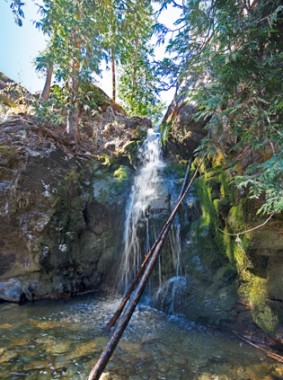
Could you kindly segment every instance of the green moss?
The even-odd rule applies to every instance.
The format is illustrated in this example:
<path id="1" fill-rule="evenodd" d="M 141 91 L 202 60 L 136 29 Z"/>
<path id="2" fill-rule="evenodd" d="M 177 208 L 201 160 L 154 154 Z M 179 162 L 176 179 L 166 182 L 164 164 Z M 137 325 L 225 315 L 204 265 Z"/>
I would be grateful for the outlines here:
<path id="1" fill-rule="evenodd" d="M 105 153 L 103 153 L 99 156 L 98 157 L 98 161 L 100 161 L 103 165 L 108 166 L 109 166 L 113 163 L 114 159 L 115 158 L 113 158 L 109 155 Z"/>
<path id="2" fill-rule="evenodd" d="M 128 172 L 128 168 L 126 166 L 122 166 L 122 164 L 116 171 L 115 169 L 114 176 L 120 183 L 128 180 L 129 177 Z"/>
<path id="3" fill-rule="evenodd" d="M 235 196 L 231 182 L 231 174 L 229 170 L 218 167 L 223 164 L 223 157 L 218 156 L 214 159 L 206 159 L 200 169 L 201 175 L 196 182 L 195 185 L 200 202 L 202 213 L 201 220 L 199 228 L 209 228 L 219 250 L 223 257 L 229 260 L 229 264 L 222 264 L 216 273 L 215 280 L 221 282 L 229 268 L 236 273 L 241 284 L 238 290 L 238 293 L 243 302 L 249 306 L 251 310 L 251 315 L 255 323 L 263 330 L 270 333 L 275 330 L 278 320 L 268 303 L 267 281 L 264 275 L 265 271 L 261 264 L 250 258 L 248 252 L 250 242 L 250 238 L 249 234 L 241 235 L 231 235 L 248 229 L 246 221 L 249 220 L 251 211 L 247 204 L 246 199 Z M 198 158 L 194 163 L 195 169 L 199 162 Z M 209 170 L 205 169 L 209 164 Z"/>
<path id="4" fill-rule="evenodd" d="M 138 151 L 140 146 L 140 142 L 138 141 L 130 141 L 124 146 L 123 151 L 124 155 L 126 155 L 129 159 L 130 163 L 134 166 L 135 166 L 134 163 L 137 157 Z"/>
<path id="5" fill-rule="evenodd" d="M 172 123 L 170 122 L 164 122 L 166 123 L 162 123 L 160 127 L 161 137 L 161 143 L 164 148 L 168 142 L 170 134 L 170 132 L 172 127 Z"/>
<path id="6" fill-rule="evenodd" d="M 201 223 L 201 227 L 206 226 L 210 226 L 214 229 L 218 229 L 219 223 L 217 216 L 217 213 L 215 209 L 211 195 L 211 188 L 212 187 L 208 186 L 207 181 L 201 177 L 195 182 L 195 186 L 200 202 L 200 204 L 202 212 Z"/>
<path id="7" fill-rule="evenodd" d="M 254 319 L 258 326 L 264 331 L 268 333 L 270 333 L 274 332 L 276 327 L 278 323 L 278 318 L 273 312 L 271 308 L 267 305 L 253 313 Z"/>
<path id="8" fill-rule="evenodd" d="M 245 216 L 243 207 L 244 201 L 243 201 L 239 203 L 241 204 L 235 205 L 230 209 L 227 222 L 233 231 L 238 232 L 245 231 L 247 228 L 245 221 Z"/>
<path id="9" fill-rule="evenodd" d="M 273 312 L 267 302 L 267 280 L 254 275 L 250 272 L 244 270 L 244 275 L 243 277 L 247 280 L 240 286 L 240 294 L 244 301 L 249 304 L 254 322 L 264 331 L 268 333 L 272 333 L 275 329 L 278 322 L 278 318 Z"/>
<path id="10" fill-rule="evenodd" d="M 233 192 L 231 186 L 231 181 L 230 172 L 226 170 L 219 173 L 220 190 L 221 198 L 223 199 L 225 198 L 228 202 L 232 202 L 233 200 Z"/>

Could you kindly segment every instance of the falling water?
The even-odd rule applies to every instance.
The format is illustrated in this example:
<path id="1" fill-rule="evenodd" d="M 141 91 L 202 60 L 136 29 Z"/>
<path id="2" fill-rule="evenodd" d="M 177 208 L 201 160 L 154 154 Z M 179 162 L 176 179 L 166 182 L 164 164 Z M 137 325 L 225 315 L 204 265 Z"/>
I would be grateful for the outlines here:
<path id="1" fill-rule="evenodd" d="M 141 166 L 135 178 L 128 203 L 127 207 L 124 232 L 124 248 L 122 258 L 122 278 L 123 288 L 127 288 L 129 283 L 139 267 L 144 255 L 149 249 L 152 242 L 152 238 L 157 237 L 151 235 L 157 235 L 158 231 L 150 231 L 150 217 L 152 214 L 152 205 L 162 199 L 168 198 L 168 194 L 164 194 L 164 190 L 162 186 L 161 172 L 165 165 L 162 159 L 160 140 L 160 135 L 151 128 L 148 129 L 147 138 L 141 148 L 140 153 Z"/>

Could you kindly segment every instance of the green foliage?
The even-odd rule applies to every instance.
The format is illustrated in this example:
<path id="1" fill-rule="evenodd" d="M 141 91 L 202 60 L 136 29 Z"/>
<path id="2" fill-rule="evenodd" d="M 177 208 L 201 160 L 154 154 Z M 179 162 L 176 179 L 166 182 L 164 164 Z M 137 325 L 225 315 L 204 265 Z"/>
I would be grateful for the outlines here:
<path id="1" fill-rule="evenodd" d="M 259 208 L 258 213 L 262 212 L 266 214 L 279 213 L 283 211 L 283 180 L 282 176 L 283 170 L 283 152 L 280 152 L 263 163 L 251 166 L 246 172 L 246 176 L 238 176 L 236 180 L 238 188 L 248 188 L 250 198 L 257 199 L 263 198 L 263 205 Z"/>
<path id="2" fill-rule="evenodd" d="M 156 119 L 160 118 L 163 108 L 157 93 L 157 83 L 150 58 L 153 52 L 148 43 L 152 33 L 153 24 L 151 0 L 144 0 L 136 2 L 121 0 L 78 0 L 74 1 L 60 0 L 43 0 L 40 10 L 42 15 L 41 21 L 37 24 L 49 37 L 49 45 L 47 49 L 36 61 L 37 69 L 45 71 L 50 65 L 54 65 L 54 72 L 57 80 L 69 84 L 64 87 L 69 93 L 68 101 L 65 105 L 68 110 L 68 121 L 72 120 L 78 117 L 77 107 L 95 107 L 97 103 L 93 96 L 80 91 L 85 82 L 90 82 L 94 74 L 99 74 L 101 61 L 111 62 L 113 76 L 115 72 L 115 64 L 119 62 L 122 73 L 120 80 L 120 98 L 131 115 L 144 116 L 152 116 Z M 73 114 L 73 119 L 70 116 L 69 112 Z"/>
<path id="3" fill-rule="evenodd" d="M 137 67 L 133 67 L 132 63 L 123 66 L 123 73 L 120 78 L 119 87 L 119 96 L 121 99 L 122 104 L 128 113 L 132 116 L 150 117 L 155 125 L 161 120 L 164 109 L 164 105 L 157 94 L 157 83 L 155 74 L 148 60 L 143 56 L 141 58 Z M 133 83 L 133 75 L 137 76 L 135 86 Z M 141 50 L 140 55 L 144 54 Z"/>
<path id="4" fill-rule="evenodd" d="M 118 86 L 119 96 L 123 105 L 130 115 L 134 115 L 152 118 L 154 123 L 157 123 L 160 119 L 164 110 L 164 106 L 160 99 L 157 91 L 159 84 L 158 76 L 153 64 L 154 54 L 154 50 L 150 40 L 152 35 L 154 23 L 153 12 L 150 0 L 143 0 L 135 3 L 128 2 L 128 10 L 125 15 L 124 23 L 123 24 L 127 31 L 127 40 L 125 44 L 126 49 L 123 50 L 121 57 L 121 73 Z"/>
<path id="5" fill-rule="evenodd" d="M 283 84 L 279 79 L 283 74 L 282 61 L 283 39 L 283 16 L 281 0 L 252 2 L 217 0 L 209 2 L 202 0 L 186 0 L 181 7 L 181 17 L 176 23 L 176 32 L 169 42 L 168 49 L 180 67 L 177 73 L 181 93 L 186 94 L 187 99 L 199 105 L 197 119 L 210 118 L 207 127 L 210 131 L 209 138 L 203 146 L 205 152 L 220 149 L 233 158 L 231 164 L 242 164 L 245 153 L 249 151 L 251 159 L 244 163 L 245 171 L 240 181 L 241 186 L 249 185 L 251 197 L 262 197 L 263 205 L 259 211 L 269 213 L 282 211 L 282 193 L 279 189 L 283 182 L 278 181 L 278 174 L 282 167 L 282 157 L 280 153 L 283 149 L 282 127 L 283 123 Z M 159 2 L 164 6 L 175 1 L 164 0 Z M 169 74 L 176 75 L 176 71 Z"/>
<path id="6" fill-rule="evenodd" d="M 105 97 L 106 97 L 100 89 L 91 83 L 89 82 L 83 82 L 80 87 L 79 89 L 78 98 L 80 106 L 84 111 L 91 111 L 92 115 L 95 115 L 97 112 L 97 108 L 105 104 Z"/>
<path id="7" fill-rule="evenodd" d="M 24 2 L 23 2 L 20 0 L 12 0 L 10 3 L 10 7 L 12 11 L 14 18 L 15 22 L 20 26 L 24 25 L 23 24 L 24 14 L 22 7 L 24 6 Z M 6 0 L 5 0 L 6 2 L 8 1 Z"/>
<path id="8" fill-rule="evenodd" d="M 48 100 L 44 100 L 38 101 L 37 99 L 34 103 L 35 114 L 38 120 L 43 123 L 48 123 L 56 125 L 64 124 L 66 116 L 63 111 L 63 110 L 67 103 L 67 97 L 63 89 L 59 85 L 55 85 L 51 87 L 50 96 Z"/>

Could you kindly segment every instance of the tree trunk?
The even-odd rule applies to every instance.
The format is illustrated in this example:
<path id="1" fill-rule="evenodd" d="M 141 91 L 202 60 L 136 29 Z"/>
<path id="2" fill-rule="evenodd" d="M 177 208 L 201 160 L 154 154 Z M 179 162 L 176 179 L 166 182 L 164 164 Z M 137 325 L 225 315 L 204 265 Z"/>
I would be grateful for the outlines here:
<path id="1" fill-rule="evenodd" d="M 53 63 L 51 62 L 48 66 L 47 68 L 45 84 L 40 96 L 40 99 L 44 100 L 48 100 L 49 97 L 51 84 L 53 72 Z"/>
<path id="2" fill-rule="evenodd" d="M 112 98 L 115 102 L 116 100 L 116 75 L 115 58 L 113 49 L 111 49 L 111 57 L 112 75 Z"/>
<path id="3" fill-rule="evenodd" d="M 81 44 L 80 31 L 79 29 L 74 31 L 72 40 L 73 42 L 73 58 L 71 62 L 70 88 L 70 96 L 68 112 L 67 117 L 67 122 L 66 131 L 73 140 L 77 141 L 78 136 L 79 116 L 79 106 L 78 102 L 79 92 L 80 62 L 77 57 L 80 57 Z M 76 18 L 79 22 L 82 18 L 80 7 L 80 0 L 76 0 Z"/>
<path id="4" fill-rule="evenodd" d="M 134 42 L 135 48 L 133 60 L 133 66 L 132 83 L 132 96 L 134 100 L 136 93 L 137 70 L 138 62 L 138 56 L 139 42 L 137 37 L 136 36 Z"/>
<path id="5" fill-rule="evenodd" d="M 76 141 L 77 141 L 78 134 L 79 114 L 78 100 L 79 78 L 78 80 L 79 73 L 79 69 L 80 65 L 78 61 L 74 62 L 72 66 L 73 66 L 72 74 L 70 86 L 70 101 L 67 116 L 67 122 L 66 131 L 69 136 Z"/>

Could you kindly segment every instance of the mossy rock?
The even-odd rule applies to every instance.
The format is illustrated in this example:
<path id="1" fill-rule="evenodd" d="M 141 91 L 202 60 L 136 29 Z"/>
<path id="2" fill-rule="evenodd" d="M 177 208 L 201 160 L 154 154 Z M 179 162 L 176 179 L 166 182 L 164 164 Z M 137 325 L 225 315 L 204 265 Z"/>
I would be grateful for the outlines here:
<path id="1" fill-rule="evenodd" d="M 123 148 L 123 154 L 127 156 L 132 166 L 135 167 L 137 166 L 137 159 L 138 153 L 140 146 L 140 141 L 138 141 L 132 140 L 125 144 L 125 145 Z"/>

